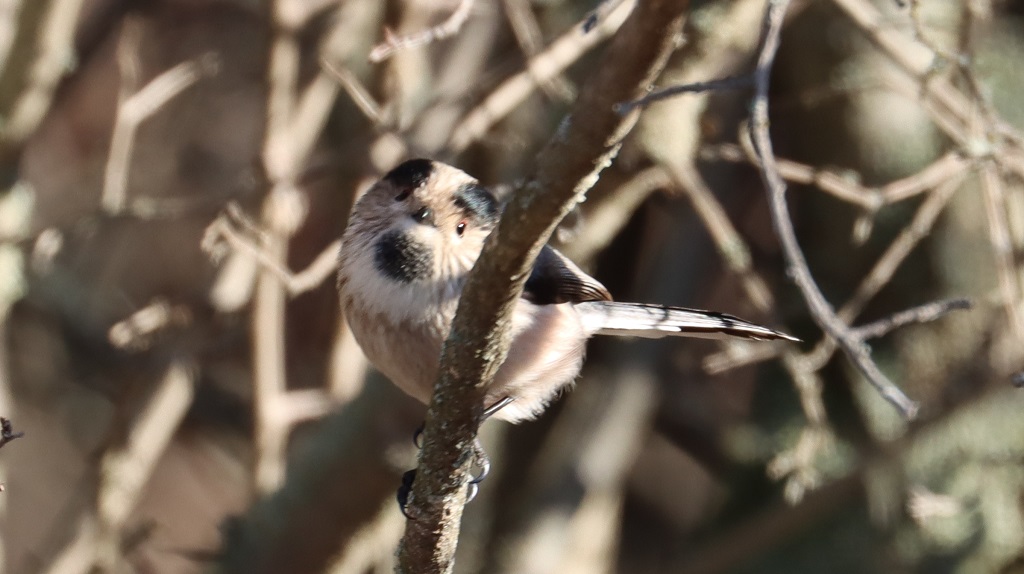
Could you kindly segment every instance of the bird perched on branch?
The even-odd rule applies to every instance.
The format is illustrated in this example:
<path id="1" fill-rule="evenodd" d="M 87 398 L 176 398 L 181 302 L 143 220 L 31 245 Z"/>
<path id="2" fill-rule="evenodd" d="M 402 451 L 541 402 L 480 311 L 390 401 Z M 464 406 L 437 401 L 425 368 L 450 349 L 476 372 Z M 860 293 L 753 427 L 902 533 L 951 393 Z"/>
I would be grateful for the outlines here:
<path id="1" fill-rule="evenodd" d="M 412 159 L 401 164 L 372 186 L 356 203 L 342 241 L 338 281 L 342 309 L 356 339 L 372 364 L 408 394 L 427 404 L 438 374 L 441 347 L 449 332 L 463 285 L 500 213 L 499 201 L 475 179 L 451 165 L 426 159 Z M 540 414 L 559 391 L 571 383 L 580 371 L 587 339 L 598 334 L 650 337 L 674 336 L 796 340 L 789 336 L 723 313 L 639 303 L 614 302 L 606 288 L 549 245 L 541 251 L 513 315 L 512 342 L 507 358 L 486 390 L 485 408 L 510 399 L 494 416 L 515 423 Z"/>

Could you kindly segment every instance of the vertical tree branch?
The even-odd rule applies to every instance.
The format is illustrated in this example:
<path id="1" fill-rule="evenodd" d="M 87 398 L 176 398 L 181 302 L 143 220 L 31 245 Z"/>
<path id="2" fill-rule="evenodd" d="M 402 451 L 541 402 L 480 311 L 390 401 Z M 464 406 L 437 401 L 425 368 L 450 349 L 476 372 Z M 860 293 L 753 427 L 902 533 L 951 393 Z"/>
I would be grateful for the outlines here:
<path id="1" fill-rule="evenodd" d="M 183 62 L 164 72 L 133 94 L 134 87 L 124 89 L 130 81 L 127 69 L 131 64 L 122 63 L 121 70 L 123 80 L 122 97 L 117 109 L 110 146 L 110 150 L 104 173 L 104 182 L 101 197 L 101 205 L 107 213 L 118 214 L 127 206 L 129 176 L 136 135 L 141 124 L 158 111 L 172 99 L 197 82 L 204 72 L 213 72 L 216 68 L 214 55 L 208 55 L 198 60 Z M 138 45 L 123 41 L 122 48 L 131 53 L 119 55 L 119 61 L 136 57 Z"/>
<path id="2" fill-rule="evenodd" d="M 655 80 L 678 41 L 687 0 L 655 0 L 639 3 L 612 43 L 597 73 L 586 85 L 571 113 L 539 156 L 535 173 L 516 191 L 468 279 L 451 332 L 443 350 L 439 379 L 427 416 L 421 462 L 410 505 L 410 516 L 399 554 L 399 571 L 407 573 L 451 572 L 466 491 L 465 477 L 469 461 L 468 452 L 479 426 L 485 387 L 507 356 L 512 313 L 533 261 L 559 221 L 583 196 L 615 156 L 624 137 L 636 122 L 636 113 L 621 117 L 614 109 L 615 103 L 636 98 Z"/>
<path id="3" fill-rule="evenodd" d="M 263 267 L 256 282 L 252 329 L 253 351 L 253 375 L 256 419 L 256 458 L 254 472 L 255 494 L 264 495 L 279 488 L 284 481 L 287 440 L 291 429 L 297 422 L 323 414 L 328 405 L 326 394 L 318 392 L 293 392 L 288 391 L 284 340 L 288 291 L 293 285 L 282 280 L 277 270 L 286 269 L 289 242 L 307 218 L 307 199 L 299 185 L 299 175 L 327 121 L 327 117 L 340 90 L 327 71 L 323 71 L 303 90 L 299 82 L 301 57 L 298 33 L 307 15 L 300 0 L 278 0 L 271 8 L 278 30 L 271 44 L 268 80 L 267 125 L 262 157 L 271 189 L 263 204 L 262 227 L 265 231 L 262 253 Z"/>

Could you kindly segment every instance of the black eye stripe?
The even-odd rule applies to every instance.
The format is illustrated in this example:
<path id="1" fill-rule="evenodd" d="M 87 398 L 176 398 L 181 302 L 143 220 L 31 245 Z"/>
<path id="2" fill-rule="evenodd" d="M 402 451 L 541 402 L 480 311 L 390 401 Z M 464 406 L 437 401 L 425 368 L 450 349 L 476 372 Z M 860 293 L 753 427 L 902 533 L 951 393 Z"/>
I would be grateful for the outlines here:
<path id="1" fill-rule="evenodd" d="M 493 223 L 497 221 L 499 210 L 498 202 L 491 193 L 477 182 L 473 182 L 460 187 L 456 193 L 454 202 L 456 206 L 464 211 L 466 215 L 475 220 L 487 223 Z"/>
<path id="2" fill-rule="evenodd" d="M 411 189 L 406 189 L 394 197 L 395 201 L 400 202 L 406 200 L 411 195 L 412 191 Z"/>

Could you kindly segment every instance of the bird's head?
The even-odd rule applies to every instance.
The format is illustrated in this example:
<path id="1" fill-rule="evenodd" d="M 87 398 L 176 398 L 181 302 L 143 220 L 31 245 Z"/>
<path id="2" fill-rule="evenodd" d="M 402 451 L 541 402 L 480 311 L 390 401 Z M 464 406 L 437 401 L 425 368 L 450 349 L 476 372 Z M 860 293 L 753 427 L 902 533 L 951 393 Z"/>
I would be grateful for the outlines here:
<path id="1" fill-rule="evenodd" d="M 499 205 L 494 196 L 475 179 L 457 168 L 428 159 L 413 159 L 403 163 L 389 172 L 370 188 L 355 204 L 343 241 L 340 280 L 344 282 L 358 281 L 366 289 L 373 288 L 367 282 L 377 283 L 386 292 L 397 290 L 455 290 L 478 259 L 484 241 L 496 223 L 499 215 Z"/>

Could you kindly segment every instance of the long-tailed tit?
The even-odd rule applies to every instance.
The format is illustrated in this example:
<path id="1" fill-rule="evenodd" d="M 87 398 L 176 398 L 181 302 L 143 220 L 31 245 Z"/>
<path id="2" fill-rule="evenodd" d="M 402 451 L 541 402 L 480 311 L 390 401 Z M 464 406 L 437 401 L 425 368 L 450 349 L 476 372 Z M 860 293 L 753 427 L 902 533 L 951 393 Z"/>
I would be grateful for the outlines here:
<path id="1" fill-rule="evenodd" d="M 416 158 L 398 166 L 370 188 L 356 203 L 343 238 L 338 281 L 341 305 L 353 333 L 371 363 L 407 393 L 427 404 L 438 374 L 441 347 L 449 332 L 463 285 L 499 215 L 499 203 L 477 180 L 449 164 Z M 501 404 L 494 417 L 515 422 L 538 416 L 561 389 L 572 383 L 581 368 L 587 339 L 598 334 L 650 337 L 674 336 L 796 340 L 788 335 L 721 313 L 648 304 L 614 302 L 606 288 L 549 245 L 541 251 L 513 315 L 512 342 L 507 358 L 488 387 L 484 407 Z"/>

